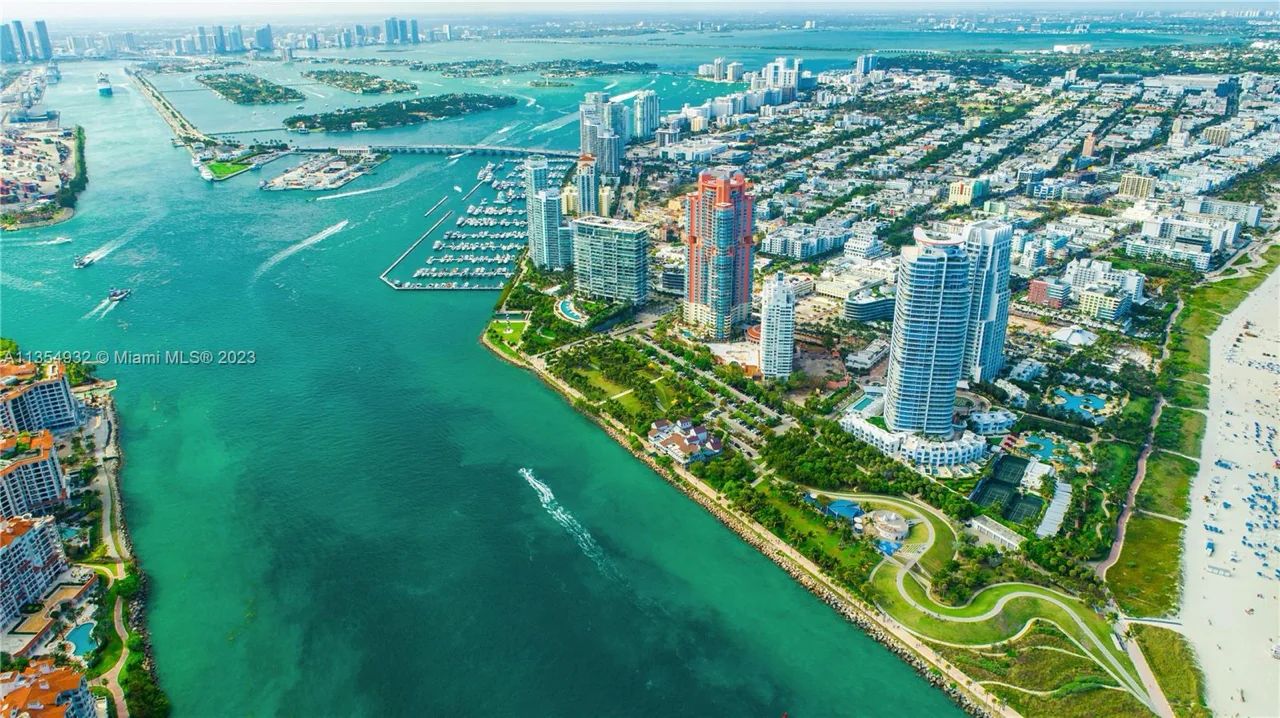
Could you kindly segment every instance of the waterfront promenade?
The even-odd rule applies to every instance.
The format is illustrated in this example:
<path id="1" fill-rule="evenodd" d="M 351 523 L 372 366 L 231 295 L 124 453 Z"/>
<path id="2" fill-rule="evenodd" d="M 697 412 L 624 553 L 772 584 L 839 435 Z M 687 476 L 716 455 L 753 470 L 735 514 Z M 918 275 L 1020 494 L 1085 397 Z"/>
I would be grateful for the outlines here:
<path id="1" fill-rule="evenodd" d="M 617 442 L 654 471 L 704 507 L 729 528 L 779 566 L 800 583 L 847 619 L 858 625 L 872 637 L 891 649 L 927 677 L 940 676 L 951 684 L 947 692 L 972 714 L 1015 718 L 1019 714 L 990 692 L 940 655 L 914 632 L 879 609 L 867 604 L 852 594 L 813 562 L 740 509 L 734 507 L 730 499 L 682 467 L 661 465 L 650 454 L 633 447 L 642 439 L 608 415 L 592 415 L 592 419 Z M 495 355 L 529 369 L 571 403 L 588 402 L 588 398 L 549 372 L 544 357 L 510 356 L 492 344 L 483 333 L 480 339 Z"/>

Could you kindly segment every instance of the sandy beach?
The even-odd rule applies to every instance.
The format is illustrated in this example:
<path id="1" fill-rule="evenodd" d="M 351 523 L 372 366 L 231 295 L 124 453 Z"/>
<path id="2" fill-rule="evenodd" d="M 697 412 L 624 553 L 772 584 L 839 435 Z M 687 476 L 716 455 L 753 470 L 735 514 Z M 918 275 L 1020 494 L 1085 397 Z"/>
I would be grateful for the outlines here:
<path id="1" fill-rule="evenodd" d="M 1223 321 L 1211 338 L 1210 403 L 1200 470 L 1191 487 L 1191 514 L 1185 534 L 1182 630 L 1194 647 L 1205 674 L 1208 706 L 1218 716 L 1280 716 L 1280 661 L 1271 654 L 1280 639 L 1280 519 L 1275 503 L 1280 497 L 1280 469 L 1275 468 L 1280 439 L 1280 272 L 1276 272 Z M 1207 542 L 1215 543 L 1211 556 Z"/>

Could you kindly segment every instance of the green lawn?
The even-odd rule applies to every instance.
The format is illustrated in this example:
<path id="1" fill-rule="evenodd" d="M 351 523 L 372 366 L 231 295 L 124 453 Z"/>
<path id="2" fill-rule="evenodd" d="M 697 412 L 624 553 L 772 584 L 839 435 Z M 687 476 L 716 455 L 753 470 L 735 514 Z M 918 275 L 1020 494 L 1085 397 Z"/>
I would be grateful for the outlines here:
<path id="1" fill-rule="evenodd" d="M 1155 434 L 1155 446 L 1170 450 L 1189 456 L 1198 457 L 1206 427 L 1207 417 L 1200 412 L 1172 407 L 1164 407 Z"/>
<path id="2" fill-rule="evenodd" d="M 1119 606 L 1126 614 L 1137 617 L 1157 617 L 1171 614 L 1176 610 L 1180 594 L 1180 559 L 1182 548 L 1182 524 L 1135 512 L 1128 521 L 1124 545 L 1117 563 L 1108 570 L 1106 580 Z"/>
<path id="3" fill-rule="evenodd" d="M 1039 623 L 1021 638 L 987 649 L 967 649 L 939 644 L 932 647 L 976 681 L 997 681 L 1019 686 L 1034 691 L 1053 691 L 1078 678 L 1089 678 L 1105 685 L 1117 685 L 1113 677 L 1106 673 L 1092 660 L 1080 654 L 1079 648 L 1057 629 L 1047 624 Z"/>
<path id="4" fill-rule="evenodd" d="M 611 397 L 627 390 L 627 387 L 618 384 L 604 377 L 600 370 L 592 367 L 591 369 L 579 370 L 579 373 L 586 377 L 590 384 L 598 388 L 604 392 L 606 398 Z"/>
<path id="5" fill-rule="evenodd" d="M 1133 624 L 1131 629 L 1148 662 L 1156 679 L 1178 718 L 1209 718 L 1212 714 L 1205 705 L 1203 675 L 1193 650 L 1185 638 L 1175 631 L 1151 625 Z"/>
<path id="6" fill-rule="evenodd" d="M 1207 410 L 1209 403 L 1209 387 L 1203 384 L 1184 380 L 1175 380 L 1172 386 L 1172 390 L 1166 397 L 1172 405 L 1187 408 Z"/>
<path id="7" fill-rule="evenodd" d="M 247 169 L 252 165 L 247 163 L 231 162 L 211 162 L 206 165 L 215 178 L 224 178 Z"/>
<path id="8" fill-rule="evenodd" d="M 989 648 L 967 649 L 938 644 L 932 647 L 950 662 L 1003 699 L 1020 714 L 1029 718 L 1099 718 L 1103 716 L 1136 716 L 1149 715 L 1143 706 L 1126 692 L 1109 688 L 1118 684 L 1091 660 L 1079 655 L 1079 649 L 1059 631 L 1047 624 L 1039 623 L 1021 638 Z M 1028 691 L 1053 692 L 1053 697 L 1043 697 L 995 684 L 1002 683 L 1020 687 Z"/>
<path id="9" fill-rule="evenodd" d="M 1128 692 L 1094 685 L 1083 681 L 1079 683 L 1070 683 L 1049 696 L 1038 696 L 996 685 L 987 686 L 992 693 L 1004 700 L 1020 714 L 1029 718 L 1098 718 L 1114 716 L 1127 716 L 1136 717 L 1153 715 Z"/>
<path id="10" fill-rule="evenodd" d="M 1171 516 L 1182 518 L 1189 516 L 1190 506 L 1188 499 L 1191 482 L 1199 468 L 1197 463 L 1177 455 L 1157 450 L 1152 453 L 1147 462 L 1147 471 L 1138 494 L 1137 503 L 1139 508 Z"/>
<path id="11" fill-rule="evenodd" d="M 487 335 L 491 343 L 504 354 L 514 359 L 519 360 L 518 352 L 524 333 L 528 326 L 528 321 L 496 320 L 491 322 L 487 330 Z"/>

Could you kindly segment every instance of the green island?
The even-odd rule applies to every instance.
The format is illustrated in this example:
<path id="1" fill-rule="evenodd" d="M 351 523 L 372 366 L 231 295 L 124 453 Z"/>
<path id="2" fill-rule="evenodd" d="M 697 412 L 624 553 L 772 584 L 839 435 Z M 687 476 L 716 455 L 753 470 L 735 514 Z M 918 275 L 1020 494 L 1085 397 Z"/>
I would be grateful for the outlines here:
<path id="1" fill-rule="evenodd" d="M 574 83 L 563 80 L 555 80 L 542 78 L 544 79 L 536 79 L 528 82 L 528 87 L 545 88 L 572 87 Z"/>
<path id="2" fill-rule="evenodd" d="M 375 129 L 416 124 L 516 105 L 517 99 L 512 96 L 471 93 L 450 93 L 362 107 L 346 108 L 326 113 L 290 116 L 284 120 L 285 126 L 291 129 L 301 129 L 329 131 L 343 131 L 357 129 Z"/>
<path id="3" fill-rule="evenodd" d="M 283 86 L 261 77 L 247 73 L 197 74 L 196 79 L 222 97 L 234 103 L 244 105 L 271 104 L 300 101 L 304 99 L 304 95 L 296 89 Z"/>
<path id="4" fill-rule="evenodd" d="M 451 78 L 478 78 L 536 72 L 547 78 L 567 78 L 614 74 L 649 73 L 657 70 L 657 64 L 631 61 L 619 62 L 608 62 L 586 59 L 564 59 L 518 63 L 511 63 L 496 59 L 478 59 L 472 60 L 431 63 L 414 63 L 409 66 L 414 70 L 436 72 Z"/>
<path id="5" fill-rule="evenodd" d="M 384 78 L 365 72 L 345 70 L 309 70 L 301 73 L 302 76 L 355 94 L 385 94 L 417 91 L 418 87 L 416 83 L 393 79 Z"/>

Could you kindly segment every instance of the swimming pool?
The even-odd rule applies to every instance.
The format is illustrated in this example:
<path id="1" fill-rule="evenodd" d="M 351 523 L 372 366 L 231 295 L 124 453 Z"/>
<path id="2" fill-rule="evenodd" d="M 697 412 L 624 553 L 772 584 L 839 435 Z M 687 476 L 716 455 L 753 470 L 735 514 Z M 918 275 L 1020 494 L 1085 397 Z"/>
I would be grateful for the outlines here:
<path id="1" fill-rule="evenodd" d="M 852 405 L 852 409 L 856 411 L 861 411 L 867 408 L 875 401 L 875 397 L 868 394 L 860 398 Z"/>
<path id="2" fill-rule="evenodd" d="M 1028 434 L 1025 438 L 1028 453 L 1035 455 L 1043 462 L 1049 462 L 1053 457 L 1054 453 L 1058 446 L 1052 439 L 1044 436 L 1033 434 Z"/>
<path id="3" fill-rule="evenodd" d="M 66 637 L 67 641 L 73 644 L 74 648 L 74 655 L 83 657 L 96 648 L 96 644 L 91 635 L 95 622 L 88 622 L 78 625 L 69 632 Z"/>
<path id="4" fill-rule="evenodd" d="M 568 317 L 573 321 L 582 321 L 582 315 L 577 314 L 577 308 L 573 306 L 573 299 L 561 299 L 561 314 Z"/>
<path id="5" fill-rule="evenodd" d="M 1105 400 L 1101 397 L 1090 393 L 1078 394 L 1058 388 L 1053 391 L 1059 400 L 1058 404 L 1066 409 L 1091 419 L 1095 418 L 1095 413 L 1105 407 Z"/>

